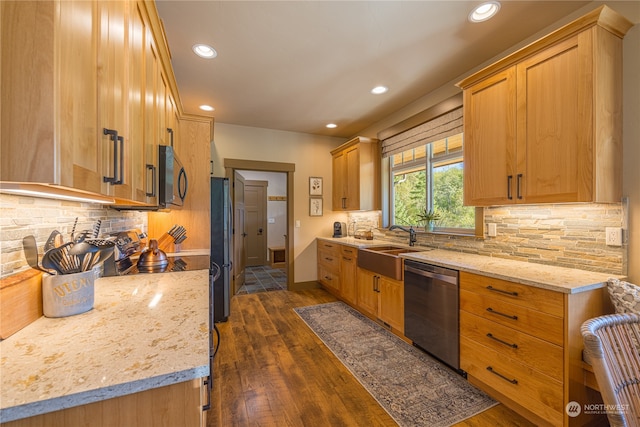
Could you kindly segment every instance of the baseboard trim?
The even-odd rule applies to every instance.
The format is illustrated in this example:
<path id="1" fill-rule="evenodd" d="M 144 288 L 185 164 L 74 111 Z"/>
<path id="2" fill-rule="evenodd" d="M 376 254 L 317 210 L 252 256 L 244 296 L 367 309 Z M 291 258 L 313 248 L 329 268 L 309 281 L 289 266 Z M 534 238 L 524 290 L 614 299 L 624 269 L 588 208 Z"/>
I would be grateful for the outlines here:
<path id="1" fill-rule="evenodd" d="M 314 281 L 299 282 L 295 282 L 288 290 L 293 291 L 298 291 L 314 289 L 319 288 L 321 287 L 319 282 L 314 280 Z"/>

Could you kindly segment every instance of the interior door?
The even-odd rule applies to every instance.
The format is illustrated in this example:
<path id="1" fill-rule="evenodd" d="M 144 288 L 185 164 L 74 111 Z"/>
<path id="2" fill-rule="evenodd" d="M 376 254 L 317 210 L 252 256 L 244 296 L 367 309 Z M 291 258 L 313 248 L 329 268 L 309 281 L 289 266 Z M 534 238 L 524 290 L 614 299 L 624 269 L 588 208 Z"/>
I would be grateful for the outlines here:
<path id="1" fill-rule="evenodd" d="M 234 217 L 233 238 L 234 242 L 233 273 L 234 280 L 232 292 L 232 295 L 236 293 L 239 288 L 245 283 L 245 272 L 246 252 L 245 248 L 247 235 L 245 225 L 245 208 L 244 195 L 245 179 L 238 173 L 234 171 L 233 205 L 234 207 Z"/>
<path id="2" fill-rule="evenodd" d="M 245 211 L 245 225 L 247 234 L 246 247 L 246 266 L 261 266 L 267 264 L 267 222 L 266 218 L 267 204 L 267 193 L 268 181 L 245 181 L 244 193 Z"/>

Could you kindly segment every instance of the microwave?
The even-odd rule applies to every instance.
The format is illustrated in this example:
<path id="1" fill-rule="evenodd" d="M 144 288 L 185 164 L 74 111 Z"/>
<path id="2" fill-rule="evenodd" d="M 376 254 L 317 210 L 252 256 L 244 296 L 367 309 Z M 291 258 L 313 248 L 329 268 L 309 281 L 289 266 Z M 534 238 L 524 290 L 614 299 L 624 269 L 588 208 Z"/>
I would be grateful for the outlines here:
<path id="1" fill-rule="evenodd" d="M 186 196 L 188 188 L 188 179 L 184 167 L 177 156 L 172 146 L 167 146 L 159 145 L 158 182 L 158 203 L 160 208 L 166 208 L 179 207 L 183 206 Z"/>

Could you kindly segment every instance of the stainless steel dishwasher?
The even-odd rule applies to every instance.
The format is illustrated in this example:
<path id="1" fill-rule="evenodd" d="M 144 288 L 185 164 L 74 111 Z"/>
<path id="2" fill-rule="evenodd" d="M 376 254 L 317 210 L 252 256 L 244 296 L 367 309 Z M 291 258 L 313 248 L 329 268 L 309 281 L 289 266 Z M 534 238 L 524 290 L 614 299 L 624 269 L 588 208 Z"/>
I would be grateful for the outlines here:
<path id="1" fill-rule="evenodd" d="M 459 294 L 458 271 L 410 260 L 405 260 L 404 265 L 405 331 L 405 336 L 413 341 L 414 345 L 424 350 L 453 368 L 459 371 Z"/>

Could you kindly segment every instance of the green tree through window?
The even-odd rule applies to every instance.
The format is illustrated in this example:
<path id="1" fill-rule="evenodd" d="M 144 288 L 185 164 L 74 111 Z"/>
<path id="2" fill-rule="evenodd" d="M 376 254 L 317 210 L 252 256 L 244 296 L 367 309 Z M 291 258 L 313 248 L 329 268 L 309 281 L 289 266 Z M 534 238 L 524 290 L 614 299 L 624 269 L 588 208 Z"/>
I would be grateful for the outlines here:
<path id="1" fill-rule="evenodd" d="M 440 218 L 435 225 L 439 230 L 459 229 L 463 230 L 474 229 L 475 225 L 475 208 L 463 206 L 463 166 L 462 133 L 452 137 L 441 140 L 394 155 L 391 160 L 391 169 L 393 180 L 392 192 L 393 208 L 393 214 L 392 223 L 402 225 L 423 226 L 419 218 L 419 213 L 430 210 L 440 214 Z"/>

